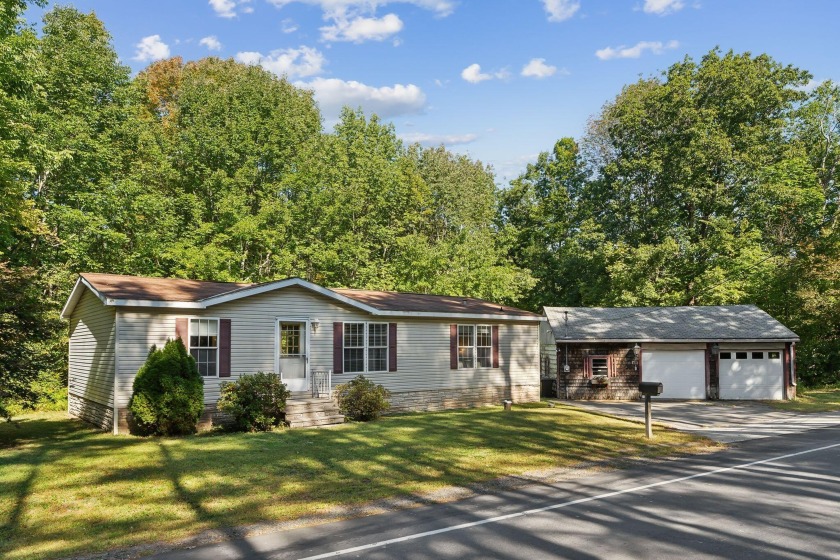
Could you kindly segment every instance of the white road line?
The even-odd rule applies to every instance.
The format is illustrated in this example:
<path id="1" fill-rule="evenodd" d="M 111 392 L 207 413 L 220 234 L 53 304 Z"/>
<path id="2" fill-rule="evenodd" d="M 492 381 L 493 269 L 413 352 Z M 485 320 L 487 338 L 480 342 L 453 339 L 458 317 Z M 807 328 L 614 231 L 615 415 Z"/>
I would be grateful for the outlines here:
<path id="1" fill-rule="evenodd" d="M 316 560 L 334 557 L 388 545 L 478 526 L 491 523 L 496 523 L 507 520 L 603 499 L 648 489 L 677 483 L 740 469 L 826 450 L 831 448 L 840 447 L 840 443 L 834 444 L 789 454 L 709 471 L 621 490 L 528 510 L 442 528 L 381 541 L 307 557 L 299 560 Z"/>

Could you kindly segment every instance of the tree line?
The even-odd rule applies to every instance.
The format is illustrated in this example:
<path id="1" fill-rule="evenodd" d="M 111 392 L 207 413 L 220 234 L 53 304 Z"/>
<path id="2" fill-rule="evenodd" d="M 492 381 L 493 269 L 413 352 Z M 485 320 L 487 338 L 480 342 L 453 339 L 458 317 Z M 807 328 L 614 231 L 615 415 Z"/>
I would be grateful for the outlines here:
<path id="1" fill-rule="evenodd" d="M 325 130 L 312 93 L 260 68 L 211 57 L 188 63 L 177 57 L 155 62 L 134 76 L 119 60 L 101 20 L 68 6 L 49 10 L 38 33 L 22 20 L 28 0 L 10 0 L 0 12 L 0 412 L 7 415 L 20 404 L 60 402 L 66 374 L 67 327 L 57 317 L 77 273 L 86 271 L 254 282 L 297 276 L 323 285 L 478 296 L 538 310 L 543 305 L 692 305 L 755 302 L 790 325 L 804 338 L 797 358 L 803 378 L 813 383 L 834 382 L 840 369 L 836 163 L 840 90 L 830 81 L 808 91 L 810 74 L 760 55 L 710 52 L 699 61 L 687 58 L 661 74 L 627 86 L 594 117 L 582 139 L 563 138 L 506 187 L 497 186 L 490 167 L 445 149 L 402 144 L 391 125 L 347 107 L 333 130 Z"/>

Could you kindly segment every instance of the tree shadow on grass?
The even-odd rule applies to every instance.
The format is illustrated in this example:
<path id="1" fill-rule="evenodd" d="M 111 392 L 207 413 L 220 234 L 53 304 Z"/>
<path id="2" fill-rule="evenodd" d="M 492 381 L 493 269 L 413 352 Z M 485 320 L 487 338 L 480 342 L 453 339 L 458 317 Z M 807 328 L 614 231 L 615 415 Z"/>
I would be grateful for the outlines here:
<path id="1" fill-rule="evenodd" d="M 191 493 L 181 481 L 181 471 L 164 441 L 160 441 L 159 446 L 164 462 L 166 473 L 170 480 L 178 499 L 192 510 L 196 520 L 213 528 L 220 538 L 228 540 L 230 547 L 243 557 L 256 560 L 264 557 L 248 541 L 241 539 L 242 535 L 233 527 L 208 511 L 201 503 L 201 499 Z"/>

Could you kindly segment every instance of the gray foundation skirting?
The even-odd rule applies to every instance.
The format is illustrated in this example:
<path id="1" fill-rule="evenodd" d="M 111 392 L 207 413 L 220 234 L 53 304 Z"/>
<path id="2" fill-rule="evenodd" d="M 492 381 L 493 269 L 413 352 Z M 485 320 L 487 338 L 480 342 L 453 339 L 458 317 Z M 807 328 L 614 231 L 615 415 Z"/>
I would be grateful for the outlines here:
<path id="1" fill-rule="evenodd" d="M 83 397 L 70 393 L 68 396 L 68 406 L 70 415 L 74 416 L 87 422 L 103 430 L 113 430 L 113 407 L 92 401 Z"/>
<path id="2" fill-rule="evenodd" d="M 484 406 L 489 405 L 500 405 L 504 399 L 509 399 L 515 402 L 534 402 L 539 401 L 540 386 L 536 385 L 523 385 L 458 389 L 447 389 L 396 393 L 392 393 L 390 400 L 391 407 L 389 412 L 410 412 L 433 411 Z"/>
<path id="3" fill-rule="evenodd" d="M 229 416 L 217 410 L 216 404 L 205 404 L 205 409 L 197 425 L 198 432 L 208 430 L 215 426 L 228 424 L 231 420 Z M 121 435 L 130 433 L 128 418 L 128 408 L 122 408 L 118 410 L 118 431 Z"/>

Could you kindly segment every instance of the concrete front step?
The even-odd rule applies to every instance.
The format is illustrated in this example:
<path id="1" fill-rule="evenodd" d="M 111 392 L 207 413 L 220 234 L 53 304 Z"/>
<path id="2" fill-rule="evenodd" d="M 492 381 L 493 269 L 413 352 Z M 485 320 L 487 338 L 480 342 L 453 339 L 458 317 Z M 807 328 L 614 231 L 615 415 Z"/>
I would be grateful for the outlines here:
<path id="1" fill-rule="evenodd" d="M 320 426 L 342 424 L 344 423 L 344 416 L 339 414 L 337 415 L 325 416 L 306 419 L 292 420 L 287 419 L 287 422 L 290 428 L 302 428 Z"/>
<path id="2" fill-rule="evenodd" d="M 308 401 L 296 400 L 290 400 L 286 402 L 286 407 L 285 409 L 287 413 L 308 412 L 327 410 L 337 410 L 337 404 L 328 399 L 313 399 Z"/>
<path id="3" fill-rule="evenodd" d="M 310 419 L 317 419 L 327 417 L 331 417 L 340 415 L 340 412 L 336 409 L 332 409 L 328 410 L 323 410 L 300 412 L 285 412 L 285 419 L 287 422 Z"/>
<path id="4" fill-rule="evenodd" d="M 287 400 L 285 412 L 285 422 L 292 428 L 337 424 L 344 423 L 344 416 L 341 415 L 335 402 L 330 399 L 309 398 L 295 398 Z"/>

